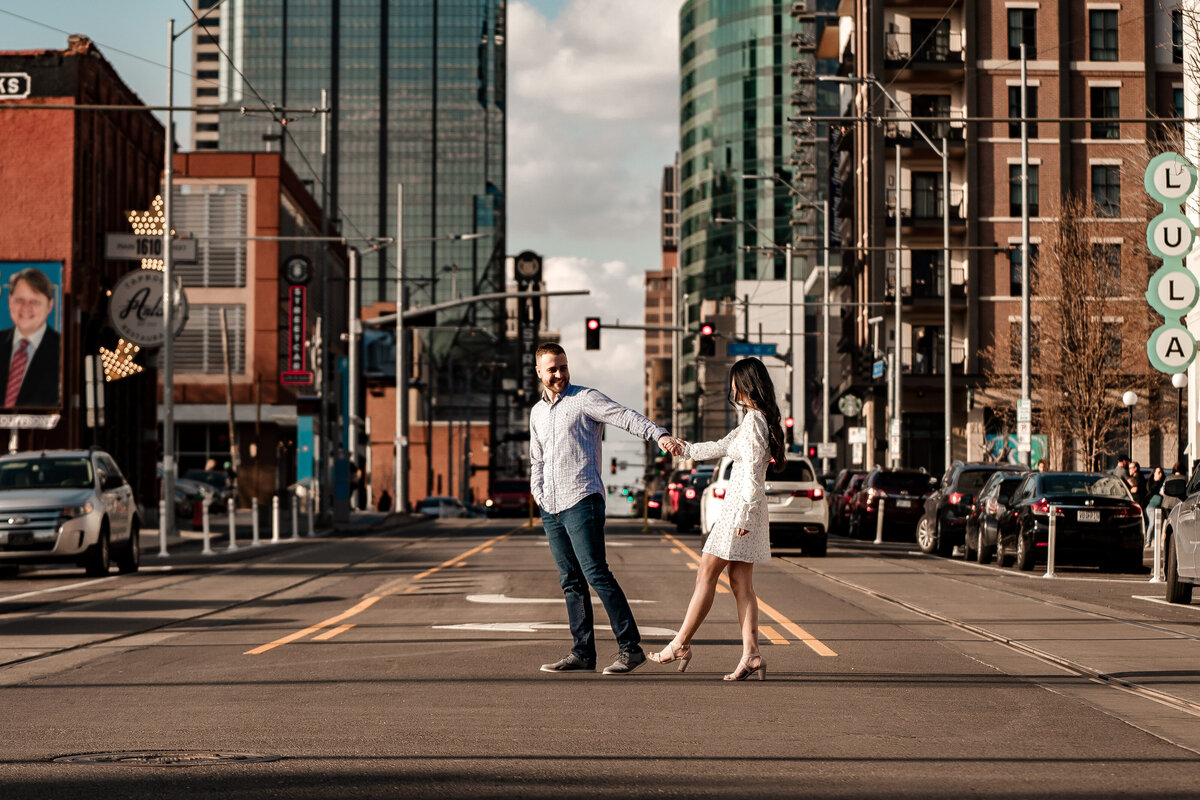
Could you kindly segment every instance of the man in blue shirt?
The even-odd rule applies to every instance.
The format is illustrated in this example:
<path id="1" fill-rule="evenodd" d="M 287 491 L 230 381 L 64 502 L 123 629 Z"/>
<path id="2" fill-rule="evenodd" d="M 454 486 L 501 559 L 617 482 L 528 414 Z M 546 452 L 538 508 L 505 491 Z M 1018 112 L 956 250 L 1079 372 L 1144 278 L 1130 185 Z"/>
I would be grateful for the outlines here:
<path id="1" fill-rule="evenodd" d="M 619 404 L 597 390 L 571 384 L 566 353 L 557 343 L 540 345 L 535 355 L 536 370 L 544 388 L 543 396 L 530 412 L 530 437 L 531 491 L 540 508 L 544 527 L 564 593 L 574 645 L 568 656 L 540 668 L 546 672 L 594 671 L 596 660 L 592 607 L 588 584 L 596 591 L 606 609 L 620 649 L 616 662 L 603 670 L 605 674 L 629 674 L 647 660 L 640 646 L 640 636 L 626 597 L 607 565 L 604 540 L 605 496 L 600 472 L 602 427 L 606 424 L 617 426 L 634 435 L 657 443 L 662 449 L 677 455 L 683 452 L 682 442 L 643 416 Z"/>

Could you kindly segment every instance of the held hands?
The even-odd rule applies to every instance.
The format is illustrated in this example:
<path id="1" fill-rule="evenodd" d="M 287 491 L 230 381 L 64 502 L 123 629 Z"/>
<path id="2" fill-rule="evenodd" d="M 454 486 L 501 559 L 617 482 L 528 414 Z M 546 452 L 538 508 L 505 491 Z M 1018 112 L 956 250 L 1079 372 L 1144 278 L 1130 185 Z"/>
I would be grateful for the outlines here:
<path id="1" fill-rule="evenodd" d="M 683 440 L 668 434 L 659 438 L 658 443 L 659 447 L 664 451 L 674 456 L 681 456 L 684 452 L 685 443 Z"/>

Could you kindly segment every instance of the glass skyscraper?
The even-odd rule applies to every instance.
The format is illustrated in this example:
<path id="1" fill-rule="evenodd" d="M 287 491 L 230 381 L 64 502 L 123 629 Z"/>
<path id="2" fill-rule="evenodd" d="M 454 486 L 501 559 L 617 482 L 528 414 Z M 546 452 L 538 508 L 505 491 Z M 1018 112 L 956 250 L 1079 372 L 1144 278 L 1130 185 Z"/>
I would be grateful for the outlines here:
<path id="1" fill-rule="evenodd" d="M 405 276 L 410 277 L 409 306 L 503 289 L 505 242 L 505 0 L 230 0 L 221 6 L 214 33 L 225 55 L 219 62 L 219 103 L 246 107 L 251 114 L 220 114 L 218 148 L 228 151 L 281 150 L 297 174 L 310 185 L 317 202 L 328 202 L 330 216 L 348 237 L 395 236 L 398 182 L 404 186 Z M 363 256 L 362 304 L 395 299 L 395 245 Z M 290 107 L 319 107 L 322 88 L 328 91 L 333 111 L 328 128 L 328 198 L 322 198 L 321 122 L 319 115 L 292 114 L 285 130 L 261 110 L 264 101 Z M 467 307 L 474 323 L 502 336 L 502 306 Z M 448 242 L 447 234 L 487 234 L 477 240 Z"/>

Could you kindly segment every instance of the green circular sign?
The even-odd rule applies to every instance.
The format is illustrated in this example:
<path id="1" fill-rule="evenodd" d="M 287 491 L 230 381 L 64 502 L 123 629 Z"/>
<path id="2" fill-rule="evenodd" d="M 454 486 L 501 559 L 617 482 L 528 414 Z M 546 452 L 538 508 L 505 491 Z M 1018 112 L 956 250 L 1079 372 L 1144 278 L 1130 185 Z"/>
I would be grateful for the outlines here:
<path id="1" fill-rule="evenodd" d="M 1185 371 L 1195 358 L 1196 352 L 1196 340 L 1187 329 L 1177 324 L 1168 323 L 1155 330 L 1147 342 L 1147 354 L 1151 363 L 1157 370 L 1166 374 L 1173 374 Z"/>
<path id="2" fill-rule="evenodd" d="M 1175 259 L 1156 271 L 1150 279 L 1146 297 L 1152 308 L 1165 318 L 1176 318 L 1184 316 L 1195 307 L 1200 296 L 1200 283 L 1190 271 L 1182 267 L 1181 260 Z"/>
<path id="3" fill-rule="evenodd" d="M 1177 210 L 1166 210 L 1151 221 L 1147 229 L 1146 238 L 1148 246 L 1153 254 L 1164 259 L 1178 259 L 1190 253 L 1195 239 L 1195 231 L 1186 217 Z"/>
<path id="4" fill-rule="evenodd" d="M 1152 159 L 1146 169 L 1144 180 L 1145 189 L 1154 199 L 1166 206 L 1179 206 L 1195 188 L 1197 181 L 1197 173 L 1195 168 L 1185 157 L 1173 152 L 1166 152 Z"/>

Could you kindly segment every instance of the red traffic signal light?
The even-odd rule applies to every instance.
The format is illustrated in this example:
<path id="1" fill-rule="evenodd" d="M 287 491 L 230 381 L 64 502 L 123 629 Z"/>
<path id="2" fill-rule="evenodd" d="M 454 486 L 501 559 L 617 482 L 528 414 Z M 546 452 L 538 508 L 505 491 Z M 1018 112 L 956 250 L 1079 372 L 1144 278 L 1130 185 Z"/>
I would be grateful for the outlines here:
<path id="1" fill-rule="evenodd" d="M 714 329 L 712 325 L 707 323 L 702 325 L 700 329 L 701 335 L 706 336 L 712 336 Z"/>
<path id="2" fill-rule="evenodd" d="M 586 320 L 586 350 L 596 350 L 600 349 L 600 328 L 601 326 L 600 319 L 596 317 L 588 317 Z"/>
<path id="3" fill-rule="evenodd" d="M 618 465 L 617 459 L 613 458 L 611 461 L 611 474 L 616 474 Z"/>
<path id="4" fill-rule="evenodd" d="M 793 428 L 795 423 L 794 422 L 794 417 L 789 416 L 784 419 L 784 426 L 788 428 Z"/>
<path id="5" fill-rule="evenodd" d="M 699 330 L 698 355 L 702 357 L 710 357 L 715 356 L 716 349 L 713 325 L 706 323 L 701 325 Z"/>
<path id="6" fill-rule="evenodd" d="M 807 448 L 807 456 L 811 459 L 816 458 L 817 454 L 817 447 L 814 445 L 809 445 Z"/>

